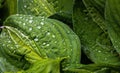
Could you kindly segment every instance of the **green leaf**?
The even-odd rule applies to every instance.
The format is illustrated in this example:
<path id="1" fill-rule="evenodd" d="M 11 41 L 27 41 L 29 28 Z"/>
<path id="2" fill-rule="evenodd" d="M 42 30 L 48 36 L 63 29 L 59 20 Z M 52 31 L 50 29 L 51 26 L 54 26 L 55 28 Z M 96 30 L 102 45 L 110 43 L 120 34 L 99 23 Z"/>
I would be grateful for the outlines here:
<path id="1" fill-rule="evenodd" d="M 30 73 L 36 71 L 36 73 L 50 73 L 48 72 L 56 73 L 60 73 L 60 63 L 62 59 L 55 59 L 57 60 L 49 59 L 43 59 L 35 52 L 35 48 L 33 50 L 33 44 L 34 46 L 35 47 L 36 47 L 34 43 L 34 41 L 27 39 L 29 38 L 22 33 L 16 29 L 12 27 L 7 26 L 3 26 L 3 30 L 1 34 L 0 41 L 4 40 L 3 39 L 6 41 L 0 44 L 4 50 L 1 51 L 4 51 L 2 55 L 5 54 L 9 54 L 6 56 L 1 56 L 7 59 L 4 59 L 7 61 L 2 60 L 0 63 L 1 65 L 3 61 L 6 62 L 6 63 L 8 67 L 2 66 L 0 66 L 0 70 L 1 68 L 3 72 L 6 72 L 10 69 L 7 69 L 11 67 L 14 67 L 15 66 L 15 72 L 16 70 L 16 69 L 18 66 L 14 65 L 12 66 L 11 64 L 14 63 L 19 65 L 20 66 L 19 64 L 22 62 L 24 64 L 21 69 L 23 72 L 21 73 Z M 26 69 L 24 69 L 26 63 L 27 62 L 31 63 L 30 64 L 30 66 Z M 11 63 L 9 60 L 11 59 L 13 62 Z M 26 61 L 21 61 L 24 59 L 27 61 L 25 62 Z M 10 71 L 14 71 L 14 70 L 10 70 Z M 19 61 L 16 63 L 14 62 Z M 5 63 L 2 64 L 5 65 Z M 19 68 L 18 70 L 20 70 Z M 4 39 L 5 38 L 7 39 Z M 14 59 L 15 58 L 17 59 Z M 10 66 L 9 64 L 10 63 Z"/>
<path id="2" fill-rule="evenodd" d="M 0 73 L 4 73 L 6 71 L 10 71 L 15 72 L 19 70 L 19 69 L 8 62 L 6 58 L 0 57 Z"/>
<path id="3" fill-rule="evenodd" d="M 34 41 L 29 40 L 27 36 L 23 34 L 16 29 L 12 27 L 7 26 L 3 26 L 2 31 L 0 35 L 0 42 L 1 42 L 0 44 L 1 48 L 0 50 L 2 54 L 0 55 L 2 58 L 6 58 L 5 59 L 8 63 L 6 66 L 8 65 L 8 68 L 5 67 L 6 68 L 5 70 L 9 68 L 9 66 L 12 67 L 14 67 L 18 69 L 18 70 L 23 69 L 24 69 L 24 70 L 29 68 L 29 65 L 37 61 L 37 60 L 41 60 L 41 59 L 40 55 L 36 52 L 35 52 L 36 50 L 35 49 L 37 48 L 35 44 L 34 45 Z M 1 62 L 2 63 L 4 60 L 1 61 Z M 5 63 L 2 64 L 5 65 Z M 9 64 L 10 62 L 10 66 Z M 4 69 L 4 65 L 3 68 Z M 15 70 L 16 72 L 16 69 Z"/>
<path id="4" fill-rule="evenodd" d="M 31 66 L 27 71 L 26 69 L 25 73 L 35 73 L 33 72 L 40 73 L 60 73 L 60 64 L 62 59 L 53 59 L 55 60 L 51 59 L 45 59 L 43 60 L 35 62 L 32 66 L 31 64 Z"/>
<path id="5" fill-rule="evenodd" d="M 78 37 L 68 26 L 61 22 L 54 19 L 45 18 L 41 17 L 37 17 L 28 15 L 20 15 L 16 14 L 18 15 L 13 15 L 8 18 L 6 19 L 8 20 L 6 20 L 4 25 L 8 25 L 16 28 L 24 34 L 28 36 L 30 40 L 33 40 L 37 46 L 38 47 L 37 49 L 38 51 L 36 52 L 40 52 L 41 55 L 39 55 L 43 58 L 52 58 L 54 59 L 60 57 L 68 57 L 68 59 L 65 63 L 64 65 L 78 63 L 80 62 L 81 52 L 80 47 L 81 49 L 80 44 L 80 42 Z"/>
<path id="6" fill-rule="evenodd" d="M 110 64 L 111 66 L 114 65 L 120 65 L 120 59 L 118 54 L 113 46 L 109 37 L 107 33 L 104 33 L 102 29 L 92 20 L 91 16 L 87 14 L 88 13 L 83 11 L 87 9 L 86 8 L 84 4 L 83 5 L 82 0 L 78 1 L 76 1 L 75 4 L 73 14 L 74 27 L 74 31 L 78 34 L 81 41 L 82 47 L 82 48 L 88 57 L 89 58 L 95 63 L 100 64 Z"/>
<path id="7" fill-rule="evenodd" d="M 78 73 L 82 73 L 80 72 L 85 73 L 106 73 L 119 72 L 120 70 L 119 69 L 120 67 L 118 66 L 113 66 L 105 64 L 90 64 L 86 65 L 82 64 L 74 64 L 73 66 L 69 67 L 68 67 L 65 69 L 62 70 L 66 72 L 64 73 L 68 72 L 71 73 L 69 72 Z"/>
<path id="8" fill-rule="evenodd" d="M 25 14 L 30 15 L 43 16 L 48 17 L 56 13 L 61 13 L 62 12 L 68 14 L 72 11 L 73 2 L 74 0 L 10 0 L 12 1 L 6 0 L 6 6 L 8 9 L 8 11 L 10 15 L 13 14 Z M 69 3 L 66 4 L 66 2 L 68 2 L 69 1 Z"/>
<path id="9" fill-rule="evenodd" d="M 34 48 L 33 50 L 33 45 L 36 46 L 34 43 L 34 41 L 29 40 L 28 37 L 23 34 L 16 29 L 12 27 L 6 26 L 5 27 L 4 25 L 3 30 L 5 29 L 6 31 L 5 32 L 3 31 L 1 35 L 1 39 L 0 39 L 2 42 L 2 38 L 3 38 L 8 35 L 8 38 L 5 38 L 9 40 L 8 44 L 7 42 L 0 43 L 5 45 L 1 45 L 3 46 L 7 45 L 7 48 L 10 48 L 5 50 L 10 54 L 8 55 L 14 54 L 12 55 L 16 54 L 20 55 L 24 55 L 25 59 L 29 61 L 31 63 L 37 60 L 40 60 L 41 58 L 34 50 L 36 49 Z M 13 43 L 14 45 L 13 47 L 12 45 Z M 31 45 L 32 43 L 32 47 Z M 14 47 L 14 50 L 13 48 Z"/>
<path id="10" fill-rule="evenodd" d="M 83 0 L 83 2 L 85 6 L 88 11 L 88 15 L 90 15 L 95 23 L 98 24 L 99 28 L 100 27 L 105 33 L 107 29 L 106 28 L 105 19 L 104 21 L 105 18 L 104 17 L 105 3 L 106 0 L 91 0 L 93 1 L 87 0 Z"/>
<path id="11" fill-rule="evenodd" d="M 120 10 L 119 8 L 120 6 L 120 1 L 118 0 L 107 0 L 106 5 L 106 9 L 105 13 L 107 26 L 109 35 L 113 44 L 115 49 L 116 49 L 119 54 L 120 54 L 120 44 L 119 46 L 120 42 L 120 36 L 119 31 L 120 33 L 120 27 L 119 29 L 120 25 L 120 20 L 119 22 L 120 16 L 120 12 L 119 14 Z"/>

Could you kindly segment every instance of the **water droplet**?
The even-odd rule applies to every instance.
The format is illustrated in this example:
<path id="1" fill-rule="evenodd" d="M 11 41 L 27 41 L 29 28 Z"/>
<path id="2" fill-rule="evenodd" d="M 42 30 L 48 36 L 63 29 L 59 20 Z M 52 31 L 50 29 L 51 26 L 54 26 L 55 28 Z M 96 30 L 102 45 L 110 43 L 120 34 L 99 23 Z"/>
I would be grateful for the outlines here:
<path id="1" fill-rule="evenodd" d="M 29 23 L 32 23 L 33 21 L 34 20 L 29 20 Z"/>
<path id="2" fill-rule="evenodd" d="M 105 62 L 107 59 L 108 58 L 105 58 Z"/>
<path id="3" fill-rule="evenodd" d="M 43 45 L 47 44 L 45 43 L 44 41 Z"/>
<path id="4" fill-rule="evenodd" d="M 32 15 L 30 18 L 31 19 L 33 19 Z"/>
<path id="5" fill-rule="evenodd" d="M 42 22 L 39 24 L 44 25 L 44 23 Z"/>
<path id="6" fill-rule="evenodd" d="M 16 14 L 16 16 L 19 16 L 19 14 Z"/>
<path id="7" fill-rule="evenodd" d="M 16 52 L 14 49 L 13 54 Z"/>
<path id="8" fill-rule="evenodd" d="M 19 17 L 21 19 L 24 17 L 21 17 L 23 16 Z"/>
<path id="9" fill-rule="evenodd" d="M 61 9 L 59 12 L 62 13 Z"/>
<path id="10" fill-rule="evenodd" d="M 70 32 L 71 31 L 67 31 L 68 35 Z"/>
<path id="11" fill-rule="evenodd" d="M 43 21 L 44 21 L 44 18 L 40 19 Z"/>
<path id="12" fill-rule="evenodd" d="M 100 53 L 102 51 L 99 50 L 98 52 Z"/>
<path id="13" fill-rule="evenodd" d="M 23 25 L 26 25 L 24 22 Z"/>
<path id="14" fill-rule="evenodd" d="M 18 47 L 19 49 L 19 45 L 15 45 L 17 49 Z"/>
<path id="15" fill-rule="evenodd" d="M 47 35 L 50 35 L 50 32 L 47 32 Z"/>
<path id="16" fill-rule="evenodd" d="M 12 49 L 13 49 L 13 47 L 9 47 Z"/>
<path id="17" fill-rule="evenodd" d="M 45 45 L 48 46 L 50 46 L 50 44 Z"/>
<path id="18" fill-rule="evenodd" d="M 5 44 L 1 45 L 4 46 L 5 46 Z"/>
<path id="19" fill-rule="evenodd" d="M 32 28 L 29 28 L 29 31 L 32 31 Z"/>
<path id="20" fill-rule="evenodd" d="M 21 22 L 20 20 L 19 24 L 23 23 Z"/>
<path id="21" fill-rule="evenodd" d="M 55 38 L 55 35 L 52 35 L 53 38 Z"/>
<path id="22" fill-rule="evenodd" d="M 57 42 L 58 41 L 55 41 L 55 45 Z"/>
<path id="23" fill-rule="evenodd" d="M 28 21 L 28 19 L 25 20 Z"/>
<path id="24" fill-rule="evenodd" d="M 41 26 L 36 27 L 39 29 L 41 29 Z"/>
<path id="25" fill-rule="evenodd" d="M 35 38 L 34 41 L 38 41 L 38 38 Z"/>
<path id="26" fill-rule="evenodd" d="M 27 5 L 24 5 L 24 8 L 27 8 Z"/>
<path id="27" fill-rule="evenodd" d="M 9 47 L 9 45 L 6 46 Z"/>
<path id="28" fill-rule="evenodd" d="M 8 41 L 8 43 L 11 43 L 11 41 Z"/>

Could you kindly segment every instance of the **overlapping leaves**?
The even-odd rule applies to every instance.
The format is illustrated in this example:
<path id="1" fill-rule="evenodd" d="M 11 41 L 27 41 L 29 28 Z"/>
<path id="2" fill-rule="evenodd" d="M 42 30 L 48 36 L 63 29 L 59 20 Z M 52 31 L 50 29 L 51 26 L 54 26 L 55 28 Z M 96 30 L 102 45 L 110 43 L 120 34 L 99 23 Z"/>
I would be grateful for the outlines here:
<path id="1" fill-rule="evenodd" d="M 120 9 L 120 1 L 118 0 L 75 0 L 75 4 L 73 0 L 25 0 L 6 0 L 6 4 L 8 5 L 8 14 L 6 14 L 6 16 L 10 16 L 9 15 L 18 13 L 22 14 L 40 16 L 53 18 L 61 20 L 68 23 L 68 25 L 73 23 L 74 30 L 74 31 L 79 37 L 81 41 L 82 49 L 85 54 L 90 61 L 92 61 L 92 64 L 85 65 L 81 64 L 73 64 L 63 69 L 64 73 L 90 73 L 119 73 L 120 61 L 119 53 L 120 53 L 120 38 L 119 31 L 120 33 L 119 24 L 120 13 L 119 15 Z M 55 73 L 60 73 L 59 68 L 58 68 L 54 68 L 57 70 L 53 70 L 54 67 L 53 66 L 57 65 L 57 67 L 59 67 L 59 64 L 61 60 L 50 60 L 49 64 L 48 65 L 48 60 L 46 59 L 42 61 L 38 62 L 38 59 L 32 66 L 31 64 L 31 60 L 28 64 L 26 62 L 28 57 L 22 56 L 22 60 L 18 49 L 17 52 L 19 52 L 15 55 L 13 55 L 7 51 L 1 47 L 0 56 L 2 56 L 0 59 L 0 63 L 3 68 L 1 66 L 1 71 L 6 71 L 11 70 L 9 71 L 14 71 L 13 69 L 15 69 L 15 71 L 23 72 L 32 72 L 35 70 L 41 73 L 46 73 L 50 72 Z M 12 21 L 12 19 L 11 19 L 9 20 L 10 24 L 6 23 L 5 24 L 18 28 L 20 30 L 22 29 L 23 34 L 24 33 L 30 33 L 22 27 L 21 27 L 14 22 L 17 22 L 16 21 Z M 43 64 L 43 62 L 45 62 L 43 70 L 39 71 L 40 70 L 33 68 L 38 64 Z M 13 66 L 10 62 L 14 60 L 17 64 L 21 59 L 22 62 L 17 65 Z M 33 50 L 33 51 L 40 56 L 41 56 L 40 49 L 38 53 L 37 50 L 39 48 L 37 48 Z M 35 44 L 31 39 L 36 37 L 33 37 L 29 40 L 33 46 L 30 46 L 35 48 Z M 4 65 L 6 65 L 12 68 L 6 69 Z M 9 56 L 3 53 L 5 52 L 12 55 Z M 84 64 L 86 61 L 82 55 L 82 62 L 85 60 Z M 6 43 L 7 43 L 9 47 L 9 42 L 3 42 L 1 38 L 1 42 Z M 15 58 L 15 59 L 10 59 L 10 56 L 16 57 Z M 19 19 L 19 18 L 15 19 L 18 23 L 19 24 L 22 22 L 18 22 L 19 20 L 16 20 Z M 6 36 L 3 39 L 9 38 L 10 37 Z M 8 62 L 6 58 L 3 57 L 7 57 L 10 61 L 9 60 Z M 17 58 L 20 58 L 20 60 L 15 60 Z M 23 67 L 23 63 L 27 64 Z M 15 26 L 11 24 L 15 23 L 16 24 Z M 37 68 L 41 67 L 40 65 L 35 68 Z M 58 64 L 53 64 L 53 62 L 57 63 Z M 4 47 L 4 44 L 0 45 Z M 72 21 L 72 15 L 73 17 L 73 22 Z M 13 44 L 12 46 L 16 45 L 17 44 Z M 9 3 L 11 4 L 13 5 L 9 5 Z M 4 31 L 1 33 L 4 35 L 3 33 Z M 29 35 L 30 37 L 33 35 Z M 4 48 L 8 48 L 7 46 Z M 23 49 L 23 51 L 21 53 L 25 51 Z M 21 71 L 18 69 L 22 69 Z M 76 56 L 75 54 L 72 55 Z M 25 71 L 23 70 L 28 69 Z M 49 21 L 49 22 L 53 23 L 50 21 Z M 17 40 L 18 39 L 14 40 L 17 41 Z M 51 68 L 52 65 L 53 68 Z M 73 6 L 74 3 L 74 8 Z M 3 63 L 5 62 L 6 64 Z M 51 70 L 46 70 L 49 69 Z"/>

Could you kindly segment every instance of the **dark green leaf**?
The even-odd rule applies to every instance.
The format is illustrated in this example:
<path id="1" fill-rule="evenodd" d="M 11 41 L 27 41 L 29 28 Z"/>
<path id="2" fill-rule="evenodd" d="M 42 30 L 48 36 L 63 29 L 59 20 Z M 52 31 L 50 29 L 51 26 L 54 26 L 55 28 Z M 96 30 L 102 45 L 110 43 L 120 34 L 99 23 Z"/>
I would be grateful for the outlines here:
<path id="1" fill-rule="evenodd" d="M 120 44 L 119 46 L 120 42 L 120 33 L 119 35 L 120 29 L 120 20 L 119 22 L 120 16 L 120 12 L 119 14 L 120 10 L 120 0 L 107 0 L 106 5 L 106 12 L 105 13 L 106 17 L 106 21 L 109 35 L 113 44 L 115 49 L 116 49 L 119 54 L 120 54 Z"/>
<path id="2" fill-rule="evenodd" d="M 89 58 L 94 62 L 98 64 L 102 64 L 100 63 L 105 64 L 116 65 L 120 65 L 120 60 L 119 56 L 116 51 L 112 44 L 110 39 L 107 33 L 104 33 L 102 29 L 92 20 L 91 16 L 89 16 L 87 12 L 83 12 L 87 9 L 86 8 L 82 2 L 81 0 L 77 1 L 77 0 L 76 1 L 74 8 L 73 16 L 74 24 L 74 29 L 75 31 L 79 36 L 81 40 L 82 48 L 88 57 Z"/>
<path id="3" fill-rule="evenodd" d="M 85 4 L 87 11 L 88 9 L 88 13 L 92 18 L 95 23 L 98 24 L 99 27 L 105 32 L 106 32 L 106 26 L 104 18 L 104 14 L 105 4 L 106 0 L 90 0 L 92 1 L 88 0 L 83 0 L 84 6 Z"/>

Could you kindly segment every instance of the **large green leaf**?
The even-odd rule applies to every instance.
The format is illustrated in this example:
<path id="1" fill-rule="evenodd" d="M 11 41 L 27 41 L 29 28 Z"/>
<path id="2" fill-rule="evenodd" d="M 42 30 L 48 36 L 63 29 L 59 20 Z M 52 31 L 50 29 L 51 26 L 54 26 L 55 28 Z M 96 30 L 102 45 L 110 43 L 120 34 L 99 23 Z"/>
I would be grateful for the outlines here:
<path id="1" fill-rule="evenodd" d="M 2 43 L 0 43 L 2 54 L 0 56 L 1 56 L 0 61 L 1 59 L 0 64 L 1 64 L 0 67 L 0 71 L 3 72 L 16 72 L 20 73 L 18 72 L 27 73 L 31 73 L 35 71 L 37 73 L 60 73 L 60 65 L 61 61 L 65 58 L 58 58 L 54 60 L 55 59 L 48 59 L 50 58 L 44 59 L 40 57 L 40 52 L 39 55 L 37 51 L 36 50 L 37 46 L 35 45 L 33 40 L 29 40 L 28 37 L 16 29 L 12 27 L 6 26 L 1 27 L 3 28 L 0 38 L 0 40 Z M 2 41 L 2 40 L 6 40 L 3 42 Z M 30 65 L 27 65 L 28 64 Z"/>
<path id="2" fill-rule="evenodd" d="M 64 57 L 68 57 L 68 59 L 64 65 L 78 63 L 80 62 L 80 56 L 81 58 L 80 52 L 81 54 L 80 46 L 80 42 L 78 37 L 68 26 L 61 22 L 56 20 L 47 18 L 31 16 L 29 15 L 20 15 L 16 14 L 18 15 L 13 15 L 8 18 L 6 19 L 8 20 L 6 20 L 4 25 L 8 25 L 16 28 L 23 33 L 29 37 L 29 39 L 34 40 L 34 41 L 38 48 L 35 49 L 39 50 L 36 52 L 40 52 L 41 56 L 42 57 L 47 58 L 51 58 L 55 59 L 53 58 Z"/>
<path id="3" fill-rule="evenodd" d="M 113 46 L 109 37 L 107 33 L 103 33 L 105 32 L 97 25 L 98 24 L 94 22 L 91 17 L 88 13 L 89 12 L 85 12 L 83 11 L 87 9 L 86 8 L 82 2 L 82 0 L 76 1 L 78 0 L 76 0 L 73 13 L 74 28 L 75 32 L 79 35 L 79 37 L 81 40 L 82 48 L 88 57 L 94 62 L 98 64 L 102 64 L 101 63 L 105 64 L 116 65 L 120 65 L 120 59 L 118 54 Z"/>
<path id="4" fill-rule="evenodd" d="M 119 54 L 120 54 L 120 33 L 119 35 L 120 29 L 120 20 L 119 22 L 120 16 L 120 12 L 119 14 L 120 10 L 119 7 L 120 9 L 120 0 L 107 0 L 106 5 L 106 12 L 105 13 L 107 26 L 109 35 L 113 44 L 115 49 L 116 49 Z"/>

